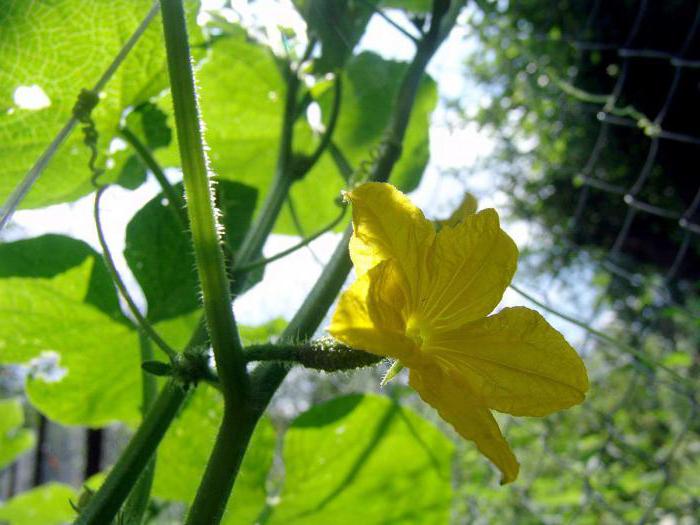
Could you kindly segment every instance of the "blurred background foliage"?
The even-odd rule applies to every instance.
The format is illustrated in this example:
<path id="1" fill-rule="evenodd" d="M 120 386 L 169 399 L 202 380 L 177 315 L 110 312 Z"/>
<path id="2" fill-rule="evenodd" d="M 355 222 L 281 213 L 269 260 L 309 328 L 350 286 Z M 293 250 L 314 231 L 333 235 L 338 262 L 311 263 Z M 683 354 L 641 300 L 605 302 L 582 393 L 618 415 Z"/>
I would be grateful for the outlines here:
<path id="1" fill-rule="evenodd" d="M 438 98 L 440 79 L 423 78 L 393 182 L 406 191 L 418 188 L 430 158 L 429 128 L 440 109 L 458 126 L 476 125 L 495 142 L 495 152 L 475 167 L 431 175 L 456 180 L 468 191 L 474 175 L 487 173 L 494 190 L 504 193 L 509 222 L 529 227 L 518 278 L 545 305 L 606 333 L 618 346 L 584 332 L 570 332 L 587 364 L 593 385 L 586 404 L 545 419 L 502 419 L 507 436 L 523 466 L 518 482 L 500 488 L 497 475 L 471 444 L 462 441 L 399 381 L 376 393 L 381 370 L 331 376 L 294 370 L 255 433 L 224 523 L 375 524 L 530 523 L 697 523 L 700 515 L 700 422 L 695 388 L 677 378 L 696 378 L 700 369 L 699 275 L 700 193 L 696 168 L 700 145 L 700 8 L 694 0 L 538 0 L 500 1 L 473 0 L 459 21 L 471 50 L 460 70 L 484 93 L 477 111 L 461 99 Z M 139 420 L 140 387 L 137 331 L 122 311 L 102 260 L 88 244 L 61 234 L 22 239 L 10 229 L 0 255 L 0 355 L 0 499 L 0 524 L 64 523 L 75 515 L 66 500 L 79 501 L 83 480 L 96 487 Z M 424 27 L 431 3 L 420 0 L 300 0 L 294 4 L 320 48 L 302 72 L 301 109 L 294 125 L 293 152 L 299 167 L 310 160 L 330 122 L 338 87 L 328 73 L 341 77 L 340 110 L 330 146 L 293 190 L 275 232 L 303 237 L 322 228 L 339 215 L 336 198 L 349 179 L 368 169 L 381 142 L 406 63 L 355 48 L 371 19 L 386 15 L 416 35 Z M 242 20 L 230 5 L 197 17 L 199 5 L 188 2 L 203 116 L 228 249 L 234 254 L 273 180 L 288 79 L 285 64 L 301 59 L 308 36 L 255 18 Z M 76 0 L 51 3 L 13 2 L 0 20 L 0 101 L 7 110 L 0 118 L 0 195 L 4 199 L 70 114 L 78 90 L 93 83 L 146 12 L 148 6 L 129 0 L 95 3 L 90 13 Z M 175 183 L 178 160 L 159 23 L 156 19 L 110 84 L 95 113 L 104 177 L 132 191 L 143 187 L 153 172 L 128 135 L 144 146 Z M 186 234 L 170 204 L 172 194 L 155 195 L 131 219 L 125 231 L 124 259 L 144 297 L 148 319 L 172 346 L 183 347 L 200 315 L 196 276 Z M 220 418 L 221 402 L 217 391 L 202 385 L 191 398 L 160 447 L 148 523 L 177 523 L 198 484 Z M 74 132 L 25 202 L 30 208 L 71 201 L 90 193 L 86 150 Z M 28 112 L 13 99 L 17 86 L 41 85 L 52 105 Z M 263 342 L 280 334 L 287 322 L 279 319 L 241 329 L 246 342 Z"/>
<path id="2" fill-rule="evenodd" d="M 532 224 L 532 236 L 523 261 L 540 297 L 550 305 L 598 327 L 660 363 L 693 377 L 700 369 L 700 334 L 698 289 L 700 202 L 696 160 L 700 150 L 700 9 L 696 1 L 481 1 L 471 20 L 484 51 L 470 56 L 467 69 L 486 87 L 490 96 L 477 112 L 461 113 L 495 135 L 498 142 L 496 152 L 484 162 L 508 197 L 511 215 Z M 697 393 L 681 391 L 675 379 L 656 366 L 620 354 L 619 350 L 588 338 L 582 346 L 595 385 L 585 405 L 539 422 L 518 423 L 510 435 L 527 444 L 530 479 L 508 493 L 489 490 L 486 498 L 479 484 L 465 484 L 465 513 L 476 523 L 697 523 L 700 515 Z M 582 296 L 593 295 L 592 312 L 577 306 Z"/>

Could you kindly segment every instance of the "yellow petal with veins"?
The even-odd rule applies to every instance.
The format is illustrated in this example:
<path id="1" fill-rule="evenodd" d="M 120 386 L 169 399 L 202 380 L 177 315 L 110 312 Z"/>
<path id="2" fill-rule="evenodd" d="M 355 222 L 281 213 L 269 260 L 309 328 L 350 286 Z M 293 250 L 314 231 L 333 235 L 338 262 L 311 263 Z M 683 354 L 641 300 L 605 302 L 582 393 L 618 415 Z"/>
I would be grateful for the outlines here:
<path id="1" fill-rule="evenodd" d="M 431 325 L 433 330 L 454 328 L 488 315 L 500 301 L 516 270 L 518 250 L 511 238 L 500 227 L 498 216 L 492 208 L 467 216 L 454 227 L 445 226 L 438 234 L 429 264 L 431 275 L 420 306 L 419 316 Z"/>
<path id="2" fill-rule="evenodd" d="M 347 345 L 380 355 L 404 360 L 417 351 L 412 341 L 405 336 L 405 325 L 402 312 L 406 293 L 402 286 L 397 267 L 392 261 L 383 261 L 360 277 L 341 295 L 328 330 L 331 335 Z"/>
<path id="3" fill-rule="evenodd" d="M 352 204 L 354 233 L 350 241 L 350 254 L 358 276 L 362 275 L 384 260 L 395 259 L 403 272 L 412 300 L 416 300 L 422 281 L 427 277 L 426 260 L 435 237 L 434 227 L 424 216 L 420 209 L 414 206 L 407 197 L 393 186 L 385 183 L 366 183 L 349 192 L 347 196 Z"/>
<path id="4" fill-rule="evenodd" d="M 524 307 L 505 308 L 497 314 L 468 324 L 460 328 L 444 332 L 434 332 L 429 341 L 424 344 L 423 351 L 437 359 L 439 365 L 455 383 L 464 385 L 473 395 L 477 403 L 499 411 L 521 416 L 544 416 L 556 411 L 581 403 L 589 386 L 586 370 L 581 359 L 560 333 L 550 326 L 539 313 Z"/>
<path id="5" fill-rule="evenodd" d="M 475 404 L 463 387 L 452 382 L 435 368 L 427 368 L 419 370 L 410 369 L 409 383 L 420 395 L 423 400 L 435 408 L 443 419 L 452 425 L 459 434 L 466 439 L 474 441 L 480 452 L 489 458 L 502 472 L 501 484 L 513 482 L 518 475 L 519 465 L 513 453 L 504 438 L 497 423 L 488 408 Z"/>

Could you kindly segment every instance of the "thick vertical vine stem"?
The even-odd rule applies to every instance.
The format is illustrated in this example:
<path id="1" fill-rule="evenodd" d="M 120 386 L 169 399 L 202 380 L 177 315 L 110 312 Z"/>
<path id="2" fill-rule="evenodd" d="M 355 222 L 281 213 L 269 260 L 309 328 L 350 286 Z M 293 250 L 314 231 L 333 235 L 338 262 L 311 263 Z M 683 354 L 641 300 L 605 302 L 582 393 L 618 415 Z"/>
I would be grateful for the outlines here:
<path id="1" fill-rule="evenodd" d="M 241 353 L 241 346 L 232 311 L 228 280 L 218 233 L 212 190 L 202 136 L 188 41 L 184 11 L 181 0 L 162 0 L 161 6 L 171 88 L 191 233 L 202 292 L 206 320 L 226 403 L 244 405 L 246 400 L 248 379 Z"/>
<path id="2" fill-rule="evenodd" d="M 161 5 L 171 87 L 189 219 L 196 261 L 201 284 L 206 322 L 224 397 L 224 414 L 215 445 L 187 520 L 189 524 L 215 524 L 219 522 L 258 416 L 252 413 L 248 399 L 248 380 L 241 345 L 232 311 L 229 283 L 225 269 L 223 252 L 220 245 L 211 187 L 202 137 L 184 11 L 181 0 L 162 0 Z"/>

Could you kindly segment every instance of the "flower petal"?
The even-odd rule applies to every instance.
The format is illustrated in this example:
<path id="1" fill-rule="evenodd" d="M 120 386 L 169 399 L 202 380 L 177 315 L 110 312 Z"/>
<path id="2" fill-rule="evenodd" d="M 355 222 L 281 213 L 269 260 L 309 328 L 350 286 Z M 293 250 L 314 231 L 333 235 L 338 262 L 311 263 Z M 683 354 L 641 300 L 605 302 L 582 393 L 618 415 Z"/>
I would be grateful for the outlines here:
<path id="1" fill-rule="evenodd" d="M 442 227 L 450 226 L 453 227 L 459 224 L 468 216 L 476 213 L 478 206 L 478 201 L 474 195 L 468 192 L 466 192 L 460 205 L 452 213 L 449 218 L 442 220 L 438 220 L 437 223 Z"/>
<path id="2" fill-rule="evenodd" d="M 524 307 L 506 308 L 495 315 L 470 323 L 459 329 L 435 333 L 423 347 L 424 352 L 437 358 L 438 363 L 454 381 L 463 383 L 476 397 L 477 402 L 496 410 L 520 416 L 543 416 L 582 402 L 589 385 L 585 367 L 581 359 L 560 333 L 550 326 L 539 313 Z"/>
<path id="3" fill-rule="evenodd" d="M 402 280 L 394 261 L 384 261 L 362 275 L 341 295 L 328 330 L 333 337 L 350 346 L 380 355 L 401 359 L 417 351 L 413 342 L 405 336 L 405 324 L 402 311 L 406 301 Z"/>
<path id="4" fill-rule="evenodd" d="M 516 269 L 518 250 L 512 240 L 500 227 L 498 215 L 492 208 L 465 217 L 462 222 L 453 227 L 443 227 L 438 234 L 430 263 L 431 273 L 430 291 L 421 307 L 423 317 L 435 328 L 454 328 L 489 314 L 498 304 Z"/>
<path id="5" fill-rule="evenodd" d="M 409 383 L 420 395 L 423 400 L 435 408 L 443 419 L 452 425 L 459 434 L 466 439 L 474 441 L 480 452 L 490 459 L 502 472 L 502 485 L 513 481 L 518 477 L 519 465 L 508 444 L 505 440 L 491 412 L 486 408 L 472 402 L 468 393 L 458 385 L 451 382 L 440 373 L 438 369 L 410 369 Z"/>
<path id="6" fill-rule="evenodd" d="M 380 262 L 389 259 L 396 259 L 407 280 L 412 299 L 417 299 L 421 284 L 426 278 L 426 260 L 435 236 L 434 227 L 424 216 L 420 209 L 414 206 L 407 197 L 393 186 L 385 183 L 365 183 L 347 194 L 353 206 L 353 219 L 354 233 L 350 242 L 350 254 L 358 276 L 364 274 Z"/>

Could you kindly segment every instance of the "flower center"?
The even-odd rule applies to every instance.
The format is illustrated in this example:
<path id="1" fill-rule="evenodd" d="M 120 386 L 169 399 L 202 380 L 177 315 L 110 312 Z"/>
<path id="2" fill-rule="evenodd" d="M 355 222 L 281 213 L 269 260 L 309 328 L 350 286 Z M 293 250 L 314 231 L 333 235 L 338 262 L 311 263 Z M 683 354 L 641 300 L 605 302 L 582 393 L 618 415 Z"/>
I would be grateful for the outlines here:
<path id="1" fill-rule="evenodd" d="M 428 324 L 423 320 L 413 314 L 408 320 L 406 326 L 406 336 L 413 340 L 418 347 L 422 347 L 424 343 L 430 338 L 430 332 Z"/>

